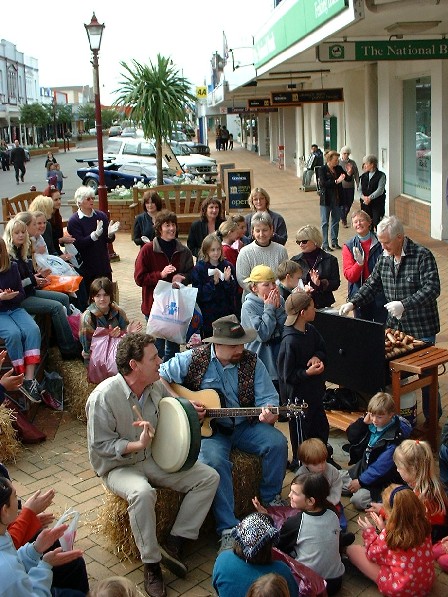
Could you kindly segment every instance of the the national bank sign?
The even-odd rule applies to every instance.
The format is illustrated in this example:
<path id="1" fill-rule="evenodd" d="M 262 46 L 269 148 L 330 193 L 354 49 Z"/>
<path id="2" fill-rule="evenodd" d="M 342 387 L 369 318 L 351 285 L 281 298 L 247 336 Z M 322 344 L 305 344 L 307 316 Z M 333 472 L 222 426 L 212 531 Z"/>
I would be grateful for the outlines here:
<path id="1" fill-rule="evenodd" d="M 259 68 L 271 59 L 302 39 L 347 8 L 349 0 L 297 0 L 294 4 L 289 3 L 289 7 L 284 9 L 281 3 L 276 9 L 274 13 L 277 17 L 274 23 L 268 25 L 269 29 L 262 32 L 254 38 L 254 60 L 255 68 Z"/>
<path id="2" fill-rule="evenodd" d="M 398 40 L 342 42 L 324 43 L 319 45 L 317 51 L 319 61 L 324 62 L 365 61 L 402 60 L 448 59 L 448 40 L 444 39 L 424 39 L 422 40 Z"/>

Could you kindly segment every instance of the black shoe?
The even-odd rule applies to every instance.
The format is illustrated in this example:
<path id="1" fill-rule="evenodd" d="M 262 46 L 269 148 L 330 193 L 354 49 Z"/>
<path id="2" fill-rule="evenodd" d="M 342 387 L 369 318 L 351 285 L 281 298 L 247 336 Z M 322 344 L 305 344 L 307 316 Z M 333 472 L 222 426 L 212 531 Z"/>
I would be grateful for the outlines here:
<path id="1" fill-rule="evenodd" d="M 163 579 L 161 568 L 159 563 L 144 563 L 144 587 L 147 594 L 151 597 L 166 597 L 167 594 L 165 585 Z"/>
<path id="2" fill-rule="evenodd" d="M 293 461 L 288 461 L 287 464 L 287 469 L 293 472 L 297 470 L 299 468 L 300 464 L 300 462 L 296 459 L 291 460 Z"/>
<path id="3" fill-rule="evenodd" d="M 184 538 L 170 534 L 167 538 L 163 545 L 160 546 L 160 550 L 162 555 L 162 562 L 169 570 L 181 578 L 185 577 L 188 571 L 187 566 L 182 561 L 182 550 L 185 540 Z"/>
<path id="4" fill-rule="evenodd" d="M 41 394 L 40 394 L 38 381 L 34 379 L 32 380 L 24 380 L 22 387 L 23 392 L 30 401 L 34 403 L 38 403 L 42 402 Z"/>
<path id="5" fill-rule="evenodd" d="M 341 249 L 342 247 L 337 243 L 333 243 L 332 245 L 332 249 Z"/>
<path id="6" fill-rule="evenodd" d="M 355 539 L 355 534 L 354 534 L 350 532 L 341 532 L 340 535 L 340 547 L 344 548 L 354 543 Z"/>
<path id="7" fill-rule="evenodd" d="M 20 178 L 23 183 L 24 181 L 24 177 L 22 174 Z"/>
<path id="8" fill-rule="evenodd" d="M 333 248 L 332 248 L 329 246 L 322 246 L 322 248 L 324 251 L 333 252 Z"/>
<path id="9" fill-rule="evenodd" d="M 72 350 L 74 351 L 70 351 L 66 352 L 60 351 L 61 356 L 64 361 L 75 360 L 79 360 L 83 361 L 83 358 L 81 352 L 77 350 Z"/>

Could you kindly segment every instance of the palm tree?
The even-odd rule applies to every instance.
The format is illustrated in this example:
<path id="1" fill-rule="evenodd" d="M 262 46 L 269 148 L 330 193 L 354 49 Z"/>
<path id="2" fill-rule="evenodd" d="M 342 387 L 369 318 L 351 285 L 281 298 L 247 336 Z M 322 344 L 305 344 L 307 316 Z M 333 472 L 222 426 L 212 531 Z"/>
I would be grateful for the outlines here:
<path id="1" fill-rule="evenodd" d="M 134 59 L 130 66 L 124 62 L 119 63 L 126 70 L 122 75 L 123 79 L 120 83 L 121 87 L 116 90 L 120 95 L 114 103 L 131 109 L 127 117 L 141 124 L 146 139 L 155 138 L 156 147 L 157 184 L 163 184 L 162 156 L 162 142 L 171 138 L 176 121 L 183 121 L 185 117 L 185 108 L 188 102 L 195 102 L 196 98 L 189 91 L 191 84 L 174 67 L 171 59 L 158 54 L 155 66 L 150 59 L 149 65 L 142 65 Z"/>

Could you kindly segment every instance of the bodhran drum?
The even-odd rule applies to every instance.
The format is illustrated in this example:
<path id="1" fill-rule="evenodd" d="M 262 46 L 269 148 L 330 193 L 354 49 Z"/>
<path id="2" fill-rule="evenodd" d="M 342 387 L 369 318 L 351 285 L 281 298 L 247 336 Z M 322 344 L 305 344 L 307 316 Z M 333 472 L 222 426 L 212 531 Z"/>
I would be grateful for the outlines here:
<path id="1" fill-rule="evenodd" d="M 166 472 L 172 473 L 190 469 L 197 460 L 201 443 L 201 437 L 200 424 L 197 412 L 189 400 L 178 397 L 163 397 L 159 403 L 159 417 L 155 435 L 152 441 L 151 450 L 152 456 L 157 465 Z"/>

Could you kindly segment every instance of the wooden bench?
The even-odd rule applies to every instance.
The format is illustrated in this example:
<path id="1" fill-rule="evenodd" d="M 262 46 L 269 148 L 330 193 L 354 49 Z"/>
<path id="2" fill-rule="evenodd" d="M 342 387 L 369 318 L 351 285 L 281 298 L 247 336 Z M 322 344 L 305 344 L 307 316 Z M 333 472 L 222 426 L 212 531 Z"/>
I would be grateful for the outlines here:
<path id="1" fill-rule="evenodd" d="M 43 193 L 35 191 L 31 191 L 29 192 L 23 193 L 11 198 L 6 197 L 2 199 L 2 217 L 3 219 L 2 224 L 6 224 L 8 220 L 14 218 L 17 214 L 21 212 L 28 211 L 30 205 L 34 198 Z"/>
<path id="2" fill-rule="evenodd" d="M 327 410 L 326 415 L 330 426 L 341 430 L 346 431 L 350 424 L 351 424 L 366 414 L 363 412 L 351 412 L 331 410 Z"/>
<path id="3" fill-rule="evenodd" d="M 191 223 L 201 218 L 201 205 L 204 200 L 209 198 L 216 197 L 221 203 L 223 207 L 223 212 L 226 213 L 225 195 L 223 195 L 221 184 L 209 185 L 162 185 L 156 186 L 151 189 L 159 194 L 162 200 L 163 208 L 176 213 L 179 227 L 179 232 L 183 234 L 188 233 Z M 142 189 L 134 186 L 133 191 L 133 197 L 134 203 L 130 205 L 131 212 L 134 220 L 137 215 L 143 212 L 143 207 L 141 202 L 143 195 L 148 189 Z"/>

